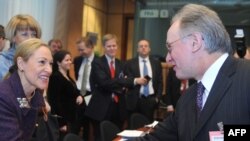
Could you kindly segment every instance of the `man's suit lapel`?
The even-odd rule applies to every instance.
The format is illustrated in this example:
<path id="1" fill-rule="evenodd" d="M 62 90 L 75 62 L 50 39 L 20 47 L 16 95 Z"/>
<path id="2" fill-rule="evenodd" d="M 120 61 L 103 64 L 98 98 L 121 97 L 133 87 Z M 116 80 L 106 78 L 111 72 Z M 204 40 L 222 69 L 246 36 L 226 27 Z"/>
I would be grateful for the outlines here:
<path id="1" fill-rule="evenodd" d="M 115 59 L 115 78 L 118 77 L 121 72 L 122 67 L 121 66 L 121 62 L 119 60 Z M 105 55 L 104 55 L 102 59 L 102 60 L 104 64 L 105 70 L 110 77 L 111 79 L 111 75 L 109 63 Z"/>
<path id="2" fill-rule="evenodd" d="M 91 67 L 90 76 L 90 81 L 89 79 L 90 83 L 91 90 L 95 89 L 94 88 L 94 78 L 92 78 L 96 76 L 93 76 L 93 72 L 92 67 L 93 69 L 93 63 L 97 60 L 97 56 L 94 56 L 93 61 L 91 63 L 92 69 Z"/>
<path id="3" fill-rule="evenodd" d="M 133 69 L 131 73 L 133 74 L 134 77 L 140 77 L 140 65 L 139 65 L 139 58 L 137 56 L 136 59 L 133 59 L 131 64 L 132 64 L 132 67 Z M 134 74 L 133 73 L 134 73 Z"/>
<path id="4" fill-rule="evenodd" d="M 119 78 L 121 76 L 119 76 L 122 71 L 122 66 L 120 65 L 122 65 L 120 61 L 117 59 L 115 59 L 115 78 Z"/>
<path id="5" fill-rule="evenodd" d="M 110 73 L 109 63 L 105 55 L 102 57 L 102 60 L 105 71 L 110 78 L 111 78 L 111 71 Z"/>
<path id="6" fill-rule="evenodd" d="M 75 68 L 76 73 L 75 71 L 76 74 L 75 76 L 77 80 L 78 78 L 78 74 L 83 60 L 83 57 L 82 56 L 78 56 L 80 57 L 76 58 L 76 62 L 74 63 L 76 63 L 74 67 L 75 67 Z"/>
<path id="7" fill-rule="evenodd" d="M 188 129 L 194 134 L 190 137 L 193 138 L 197 125 L 196 127 L 197 123 L 197 118 L 196 114 L 193 113 L 196 113 L 196 98 L 197 82 L 193 87 L 189 87 L 191 88 L 187 90 L 192 92 L 187 92 L 187 95 L 191 95 L 190 96 L 189 100 L 187 100 L 190 104 L 191 102 L 191 106 L 187 106 L 188 109 L 185 109 L 190 112 L 187 112 L 188 114 L 186 118 L 188 118 L 185 120 L 189 122 L 187 122 L 188 126 L 187 129 Z M 193 140 L 192 138 L 191 140 Z"/>
<path id="8" fill-rule="evenodd" d="M 150 61 L 152 72 L 152 81 L 156 80 L 154 79 L 156 75 L 160 75 L 155 73 L 159 72 L 155 70 L 157 70 L 155 63 L 156 64 L 152 58 L 149 59 Z M 154 84 L 158 82 L 153 82 Z"/>
<path id="9" fill-rule="evenodd" d="M 232 78 L 231 80 L 230 78 L 236 70 L 236 63 L 232 61 L 234 60 L 232 58 L 228 57 L 220 70 L 213 85 L 209 95 L 202 111 L 199 119 L 197 122 L 197 126 L 195 134 L 196 136 L 198 133 L 209 119 L 213 114 L 221 100 L 226 93 L 227 89 L 231 86 L 232 82 Z"/>

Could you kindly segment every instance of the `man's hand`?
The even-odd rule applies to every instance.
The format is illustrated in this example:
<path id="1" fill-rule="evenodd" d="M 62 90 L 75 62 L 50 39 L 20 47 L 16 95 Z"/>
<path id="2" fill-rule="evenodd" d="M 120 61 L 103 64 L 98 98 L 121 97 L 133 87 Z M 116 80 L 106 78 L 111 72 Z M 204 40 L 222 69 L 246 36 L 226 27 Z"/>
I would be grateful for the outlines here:
<path id="1" fill-rule="evenodd" d="M 135 80 L 136 84 L 141 85 L 145 85 L 149 82 L 148 81 L 146 78 L 142 77 L 139 77 L 135 78 Z"/>

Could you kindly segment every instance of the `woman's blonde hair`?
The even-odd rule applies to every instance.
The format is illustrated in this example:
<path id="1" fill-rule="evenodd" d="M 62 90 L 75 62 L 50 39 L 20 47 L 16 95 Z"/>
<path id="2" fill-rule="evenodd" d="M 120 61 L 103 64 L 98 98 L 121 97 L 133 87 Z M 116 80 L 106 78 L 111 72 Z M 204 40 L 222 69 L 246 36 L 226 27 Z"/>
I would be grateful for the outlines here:
<path id="1" fill-rule="evenodd" d="M 28 39 L 24 41 L 20 44 L 19 45 L 16 51 L 14 58 L 14 62 L 13 66 L 10 67 L 9 71 L 4 78 L 5 79 L 6 79 L 14 72 L 18 69 L 17 60 L 18 57 L 22 57 L 25 62 L 27 62 L 34 52 L 41 47 L 44 46 L 48 47 L 49 46 L 40 39 L 36 38 L 31 38 L 29 39 Z"/>
<path id="2" fill-rule="evenodd" d="M 20 14 L 11 18 L 7 25 L 5 29 L 6 38 L 12 42 L 13 42 L 13 39 L 16 34 L 16 32 L 21 30 L 30 29 L 32 31 L 36 32 L 36 38 L 41 38 L 41 34 L 42 34 L 41 28 L 37 21 L 31 16 L 29 15 L 24 15 Z"/>
<path id="3" fill-rule="evenodd" d="M 28 60 L 33 53 L 42 46 L 44 46 L 48 47 L 49 46 L 40 39 L 35 38 L 31 38 L 29 39 L 28 39 L 22 42 L 18 47 L 15 54 L 14 59 L 14 65 L 17 65 L 17 59 L 18 57 L 22 57 L 25 62 L 28 61 Z"/>

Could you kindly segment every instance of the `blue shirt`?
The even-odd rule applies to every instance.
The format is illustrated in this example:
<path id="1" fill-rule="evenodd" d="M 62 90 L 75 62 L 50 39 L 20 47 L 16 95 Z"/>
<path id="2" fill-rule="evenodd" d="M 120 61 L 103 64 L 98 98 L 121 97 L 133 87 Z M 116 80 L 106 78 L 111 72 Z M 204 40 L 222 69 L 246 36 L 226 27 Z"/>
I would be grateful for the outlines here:
<path id="1" fill-rule="evenodd" d="M 12 46 L 10 49 L 2 52 L 0 52 L 0 81 L 2 80 L 5 75 L 6 75 L 9 70 L 9 69 L 13 64 L 13 59 L 15 54 L 16 48 L 15 46 Z"/>
<path id="2" fill-rule="evenodd" d="M 30 102 L 28 101 L 27 101 L 23 88 L 21 84 L 20 78 L 17 72 L 14 72 L 9 78 L 0 82 L 0 136 L 0 140 L 3 141 L 29 141 L 34 131 L 37 117 L 38 113 L 41 107 L 45 105 L 43 97 L 40 91 L 36 90 L 34 95 Z"/>

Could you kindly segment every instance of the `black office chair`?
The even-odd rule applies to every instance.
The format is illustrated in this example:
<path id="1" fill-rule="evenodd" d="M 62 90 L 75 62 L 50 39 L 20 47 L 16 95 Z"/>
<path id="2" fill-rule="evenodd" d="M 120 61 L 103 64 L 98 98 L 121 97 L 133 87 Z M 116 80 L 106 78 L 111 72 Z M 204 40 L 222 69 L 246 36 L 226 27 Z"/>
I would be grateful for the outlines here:
<path id="1" fill-rule="evenodd" d="M 80 136 L 77 135 L 72 133 L 67 133 L 63 139 L 63 141 L 83 141 Z"/>
<path id="2" fill-rule="evenodd" d="M 149 119 L 145 116 L 139 113 L 133 113 L 130 118 L 130 129 L 137 129 L 143 127 L 148 124 L 150 124 L 150 123 Z"/>
<path id="3" fill-rule="evenodd" d="M 120 130 L 115 124 L 110 121 L 102 121 L 100 125 L 101 135 L 101 137 L 102 141 L 112 141 L 117 135 L 118 132 L 119 134 Z"/>

